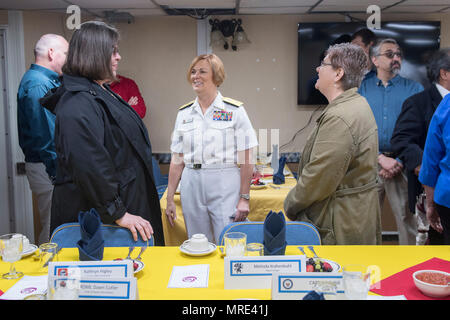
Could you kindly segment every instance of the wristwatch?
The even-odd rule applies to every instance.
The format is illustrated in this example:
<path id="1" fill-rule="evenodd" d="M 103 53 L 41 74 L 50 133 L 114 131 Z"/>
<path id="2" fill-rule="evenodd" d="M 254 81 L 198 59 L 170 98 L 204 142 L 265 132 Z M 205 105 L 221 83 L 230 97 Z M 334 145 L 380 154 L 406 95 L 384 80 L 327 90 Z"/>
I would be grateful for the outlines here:
<path id="1" fill-rule="evenodd" d="M 250 195 L 248 194 L 240 194 L 240 198 L 247 199 L 245 200 L 250 200 Z"/>

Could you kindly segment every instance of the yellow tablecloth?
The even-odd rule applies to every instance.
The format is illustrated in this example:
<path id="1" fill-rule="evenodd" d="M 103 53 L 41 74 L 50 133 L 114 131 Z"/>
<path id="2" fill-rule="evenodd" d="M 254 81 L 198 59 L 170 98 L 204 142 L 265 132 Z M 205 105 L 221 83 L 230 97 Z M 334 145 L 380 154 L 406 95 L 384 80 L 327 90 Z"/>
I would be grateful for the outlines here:
<path id="1" fill-rule="evenodd" d="M 291 175 L 285 177 L 285 184 L 280 185 L 276 185 L 272 183 L 268 183 L 264 189 L 250 189 L 250 212 L 248 218 L 251 221 L 264 221 L 265 217 L 271 210 L 279 212 L 284 210 L 283 207 L 284 200 L 289 190 L 296 185 L 296 179 Z M 177 216 L 174 227 L 171 227 L 169 222 L 165 213 L 167 197 L 167 189 L 160 201 L 165 242 L 166 246 L 177 246 L 182 244 L 187 239 L 187 235 L 182 210 L 180 196 L 179 194 L 175 194 L 174 199 L 175 204 L 176 204 Z M 273 177 L 268 177 L 264 179 L 270 179 Z"/>
<path id="2" fill-rule="evenodd" d="M 218 249 L 210 255 L 201 257 L 192 257 L 181 253 L 178 247 L 149 247 L 142 256 L 145 264 L 144 269 L 135 275 L 138 280 L 139 297 L 143 300 L 225 300 L 250 298 L 255 299 L 271 299 L 271 289 L 245 290 L 224 290 L 224 261 Z M 381 273 L 381 280 L 407 268 L 423 262 L 434 257 L 450 260 L 450 246 L 316 246 L 315 250 L 319 256 L 335 261 L 342 266 L 348 264 L 362 264 L 379 266 Z M 209 283 L 208 288 L 195 288 L 191 289 L 177 288 L 167 288 L 173 266 L 195 265 L 196 264 L 210 264 Z M 16 263 L 16 269 L 23 272 L 27 275 L 43 275 L 37 271 L 38 263 L 29 256 Z M 124 258 L 128 253 L 128 248 L 105 248 L 104 255 L 104 260 L 112 260 L 119 257 Z M 58 260 L 63 261 L 78 260 L 78 250 L 74 248 L 60 250 Z M 19 280 L 8 280 L 0 279 L 0 290 L 5 292 Z M 286 255 L 296 255 L 300 253 L 296 246 L 287 246 Z M 0 274 L 6 273 L 9 269 L 9 263 L 0 261 Z M 131 256 L 137 256 L 137 249 Z"/>

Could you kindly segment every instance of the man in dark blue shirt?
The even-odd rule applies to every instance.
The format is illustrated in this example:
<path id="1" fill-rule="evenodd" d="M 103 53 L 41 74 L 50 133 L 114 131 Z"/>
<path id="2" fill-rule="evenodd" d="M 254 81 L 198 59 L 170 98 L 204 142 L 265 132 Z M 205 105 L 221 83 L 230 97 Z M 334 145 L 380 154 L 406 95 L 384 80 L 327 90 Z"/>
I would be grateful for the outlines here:
<path id="1" fill-rule="evenodd" d="M 51 89 L 60 86 L 59 77 L 62 73 L 61 69 L 65 62 L 68 49 L 68 43 L 61 35 L 47 34 L 41 37 L 36 44 L 34 51 L 36 61 L 24 75 L 19 86 L 17 95 L 18 113 L 17 111 L 19 144 L 25 156 L 26 173 L 31 189 L 37 200 L 42 230 L 39 236 L 39 243 L 47 242 L 49 238 L 51 199 L 53 188 L 51 180 L 56 174 L 56 154 L 54 144 L 54 137 L 55 115 L 41 106 L 39 100 Z"/>
<path id="2" fill-rule="evenodd" d="M 393 152 L 390 141 L 396 121 L 400 113 L 404 100 L 413 95 L 423 90 L 422 85 L 414 81 L 399 76 L 403 55 L 398 45 L 394 39 L 384 39 L 371 48 L 371 59 L 376 69 L 376 74 L 368 76 L 364 79 L 359 89 L 359 93 L 366 98 L 373 112 L 378 127 L 379 147 L 379 154 L 378 158 L 380 185 L 379 183 L 380 206 L 383 207 L 384 197 L 387 196 L 395 218 L 399 234 L 399 244 L 416 245 L 417 223 L 414 215 L 410 212 L 408 204 L 407 180 L 402 163 Z"/>

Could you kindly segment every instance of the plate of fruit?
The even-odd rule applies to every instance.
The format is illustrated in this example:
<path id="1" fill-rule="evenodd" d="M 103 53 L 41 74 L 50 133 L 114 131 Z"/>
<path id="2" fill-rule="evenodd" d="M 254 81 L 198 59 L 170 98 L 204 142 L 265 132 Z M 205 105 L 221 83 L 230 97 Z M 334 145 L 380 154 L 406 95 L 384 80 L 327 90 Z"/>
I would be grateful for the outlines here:
<path id="1" fill-rule="evenodd" d="M 261 181 L 261 179 L 259 178 L 255 178 L 257 179 L 252 179 L 251 184 L 251 189 L 262 189 L 267 187 L 265 182 Z"/>
<path id="2" fill-rule="evenodd" d="M 341 269 L 340 265 L 333 261 L 327 259 L 319 258 L 308 258 L 306 261 L 306 271 L 309 272 L 337 272 L 341 270 Z"/>
<path id="3" fill-rule="evenodd" d="M 135 274 L 139 272 L 145 267 L 144 263 L 140 260 L 134 259 L 132 259 L 134 272 Z M 125 260 L 121 258 L 116 258 L 118 259 L 114 259 L 114 261 L 116 261 Z"/>

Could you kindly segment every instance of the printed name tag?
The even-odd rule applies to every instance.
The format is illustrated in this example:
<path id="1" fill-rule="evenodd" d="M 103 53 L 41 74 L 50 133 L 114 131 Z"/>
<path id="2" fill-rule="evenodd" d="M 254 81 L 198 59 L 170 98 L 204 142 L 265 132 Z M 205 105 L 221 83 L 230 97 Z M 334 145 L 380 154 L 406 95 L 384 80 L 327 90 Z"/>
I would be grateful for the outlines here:
<path id="1" fill-rule="evenodd" d="M 305 270 L 305 261 L 304 256 L 263 256 L 261 257 L 225 257 L 225 276 L 224 283 L 225 289 L 269 289 L 271 286 L 272 274 L 277 273 L 298 273 Z"/>
<path id="2" fill-rule="evenodd" d="M 80 291 L 79 295 L 80 299 L 110 299 L 131 300 L 135 300 L 137 291 L 136 287 L 136 281 L 137 279 L 133 277 L 125 279 L 124 278 L 104 280 L 88 279 L 82 279 L 80 282 Z"/>
<path id="3" fill-rule="evenodd" d="M 73 261 L 49 262 L 49 275 L 58 276 L 75 276 L 91 278 L 99 278 L 103 279 L 110 278 L 133 277 L 134 273 L 133 264 L 132 260 L 122 260 L 118 261 Z"/>
<path id="4" fill-rule="evenodd" d="M 317 272 L 301 272 L 303 273 L 289 274 L 273 274 L 272 281 L 272 299 L 277 300 L 302 299 L 308 292 L 313 291 L 320 292 L 324 294 L 325 299 L 332 297 L 334 298 L 341 297 L 344 292 L 342 280 L 342 273 L 334 272 L 323 272 L 325 273 Z"/>
<path id="5" fill-rule="evenodd" d="M 119 261 L 67 261 L 53 262 L 49 263 L 49 284 L 53 281 L 61 281 L 75 279 L 79 285 L 79 299 L 108 299 L 133 300 L 138 299 L 137 280 L 134 276 L 133 262 L 130 260 L 121 260 Z"/>
<path id="6" fill-rule="evenodd" d="M 78 293 L 78 299 L 86 300 L 91 299 L 123 300 L 136 300 L 137 296 L 137 278 L 116 278 L 104 280 L 88 278 L 60 277 L 49 276 L 49 286 L 53 283 L 52 287 L 56 288 L 57 283 L 68 289 L 63 289 L 59 293 L 57 288 L 53 295 L 71 295 L 70 291 L 65 291 L 75 288 L 79 288 L 74 291 Z M 76 283 L 72 282 L 76 279 Z"/>

